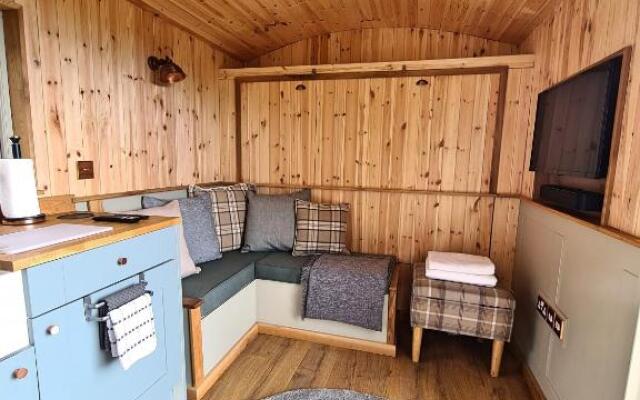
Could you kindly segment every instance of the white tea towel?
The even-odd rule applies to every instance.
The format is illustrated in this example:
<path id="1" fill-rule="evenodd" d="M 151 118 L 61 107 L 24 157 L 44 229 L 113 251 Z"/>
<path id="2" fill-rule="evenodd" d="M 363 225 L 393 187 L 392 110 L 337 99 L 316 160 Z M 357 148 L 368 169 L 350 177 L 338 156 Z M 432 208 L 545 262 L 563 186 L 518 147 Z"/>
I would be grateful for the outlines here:
<path id="1" fill-rule="evenodd" d="M 429 251 L 426 262 L 426 268 L 434 270 L 481 275 L 494 275 L 495 271 L 495 265 L 488 257 L 462 253 L 447 252 Z"/>
<path id="2" fill-rule="evenodd" d="M 152 299 L 150 294 L 147 293 L 113 310 L 108 313 L 107 326 L 109 338 L 111 345 L 111 354 L 113 358 L 118 358 L 124 370 L 128 370 L 134 363 L 151 354 L 155 351 L 157 343 L 152 305 Z"/>
<path id="3" fill-rule="evenodd" d="M 473 285 L 491 287 L 495 287 L 497 283 L 497 278 L 492 275 L 478 275 L 445 271 L 426 269 L 426 277 L 432 279 L 472 284 Z"/>

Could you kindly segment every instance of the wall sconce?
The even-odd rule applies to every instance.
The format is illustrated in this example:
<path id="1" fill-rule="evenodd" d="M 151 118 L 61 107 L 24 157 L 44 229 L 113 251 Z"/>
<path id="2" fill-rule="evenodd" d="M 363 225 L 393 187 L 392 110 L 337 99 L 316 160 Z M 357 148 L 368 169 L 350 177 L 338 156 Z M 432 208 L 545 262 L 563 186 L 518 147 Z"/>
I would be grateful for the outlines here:
<path id="1" fill-rule="evenodd" d="M 161 85 L 170 85 L 174 83 L 179 82 L 185 79 L 186 75 L 180 66 L 173 62 L 172 58 L 166 57 L 161 59 L 154 56 L 150 56 L 147 61 L 150 68 L 154 73 L 155 82 Z"/>
<path id="2" fill-rule="evenodd" d="M 303 84 L 302 83 L 298 84 L 295 88 L 296 90 L 301 91 L 306 90 L 306 86 Z"/>
<path id="3" fill-rule="evenodd" d="M 428 85 L 428 81 L 424 79 L 421 79 L 416 82 L 417 87 L 418 86 L 424 86 Z"/>

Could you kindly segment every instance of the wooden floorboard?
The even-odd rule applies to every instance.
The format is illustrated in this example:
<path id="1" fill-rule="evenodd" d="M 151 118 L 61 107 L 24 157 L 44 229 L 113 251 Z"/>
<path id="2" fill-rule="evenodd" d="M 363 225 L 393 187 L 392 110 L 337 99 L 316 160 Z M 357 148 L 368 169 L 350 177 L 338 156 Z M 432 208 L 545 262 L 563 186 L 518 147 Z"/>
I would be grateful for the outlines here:
<path id="1" fill-rule="evenodd" d="M 410 357 L 411 329 L 399 329 L 399 354 L 396 359 L 357 351 L 336 348 L 302 341 L 263 335 L 258 336 L 205 397 L 206 400 L 256 400 L 287 390 L 299 388 L 346 388 L 384 397 L 390 400 L 504 400 L 524 400 L 531 399 L 519 365 L 508 351 L 508 345 L 504 357 L 500 378 L 491 379 L 489 373 L 491 342 L 433 332 L 425 332 L 420 364 L 413 364 Z"/>

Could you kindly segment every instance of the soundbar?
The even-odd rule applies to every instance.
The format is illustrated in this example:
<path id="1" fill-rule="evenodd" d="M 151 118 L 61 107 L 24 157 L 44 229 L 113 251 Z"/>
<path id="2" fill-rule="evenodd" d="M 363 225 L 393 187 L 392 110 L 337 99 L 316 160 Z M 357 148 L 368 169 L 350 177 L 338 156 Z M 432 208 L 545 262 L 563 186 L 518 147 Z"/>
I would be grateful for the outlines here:
<path id="1" fill-rule="evenodd" d="M 579 212 L 599 212 L 602 210 L 604 197 L 602 193 L 594 192 L 555 185 L 542 185 L 540 188 L 540 200 L 545 203 L 570 211 Z"/>

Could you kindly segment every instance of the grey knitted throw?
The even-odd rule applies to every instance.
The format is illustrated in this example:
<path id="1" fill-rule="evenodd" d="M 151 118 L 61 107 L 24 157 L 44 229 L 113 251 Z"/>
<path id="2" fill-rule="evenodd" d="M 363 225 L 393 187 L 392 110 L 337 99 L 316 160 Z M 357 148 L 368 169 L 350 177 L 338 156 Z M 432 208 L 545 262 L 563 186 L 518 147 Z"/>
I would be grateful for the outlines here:
<path id="1" fill-rule="evenodd" d="M 307 318 L 338 321 L 358 326 L 372 330 L 381 331 L 383 314 L 384 300 L 387 289 L 393 258 L 387 257 L 336 255 L 327 254 L 317 258 L 303 268 L 301 282 L 303 293 L 302 300 L 303 304 L 302 317 Z"/>

